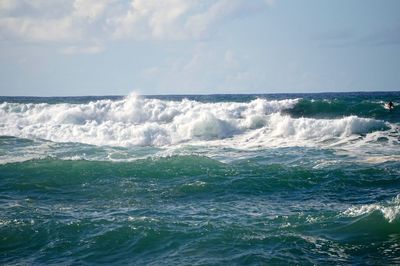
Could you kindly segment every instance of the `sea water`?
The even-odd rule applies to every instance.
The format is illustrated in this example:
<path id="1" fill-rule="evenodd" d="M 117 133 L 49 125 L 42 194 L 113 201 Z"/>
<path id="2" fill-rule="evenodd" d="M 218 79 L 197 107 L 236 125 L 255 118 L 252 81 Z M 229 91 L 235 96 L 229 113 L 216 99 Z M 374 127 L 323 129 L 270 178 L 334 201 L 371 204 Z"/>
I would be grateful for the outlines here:
<path id="1" fill-rule="evenodd" d="M 33 97 L 0 97 L 0 264 L 120 264 L 185 265 L 248 264 L 400 264 L 400 92 L 371 93 L 284 94 L 264 95 L 142 96 L 132 94 L 127 96 L 39 98 Z M 388 111 L 383 105 L 391 99 L 396 107 Z"/>

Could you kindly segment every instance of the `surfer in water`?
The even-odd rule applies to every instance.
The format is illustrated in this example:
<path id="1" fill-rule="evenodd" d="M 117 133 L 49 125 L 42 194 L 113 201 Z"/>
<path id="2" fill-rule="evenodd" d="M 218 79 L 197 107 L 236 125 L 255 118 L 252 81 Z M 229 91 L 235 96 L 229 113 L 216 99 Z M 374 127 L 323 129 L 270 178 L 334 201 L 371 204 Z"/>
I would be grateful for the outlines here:
<path id="1" fill-rule="evenodd" d="M 389 110 L 392 110 L 394 107 L 394 105 L 392 101 L 388 101 L 390 102 L 387 104 Z"/>

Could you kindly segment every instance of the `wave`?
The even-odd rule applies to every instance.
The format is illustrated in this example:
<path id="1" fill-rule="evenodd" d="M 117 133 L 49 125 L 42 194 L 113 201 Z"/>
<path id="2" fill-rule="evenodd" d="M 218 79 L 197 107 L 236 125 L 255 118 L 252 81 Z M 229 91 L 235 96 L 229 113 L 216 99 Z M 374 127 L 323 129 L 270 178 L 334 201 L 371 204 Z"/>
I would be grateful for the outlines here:
<path id="1" fill-rule="evenodd" d="M 381 101 L 360 100 L 350 100 L 340 99 L 326 100 L 322 99 L 316 100 L 302 99 L 292 108 L 287 110 L 287 113 L 294 117 L 330 118 L 337 118 L 345 116 L 350 116 L 352 115 L 360 117 L 366 117 L 394 122 L 400 120 L 400 112 L 396 109 L 389 111 L 384 108 L 385 102 Z M 395 102 L 396 107 L 399 103 Z"/>
<path id="2" fill-rule="evenodd" d="M 354 206 L 347 209 L 343 214 L 350 217 L 369 216 L 375 213 L 381 214 L 389 223 L 392 223 L 400 218 L 400 194 L 391 200 L 385 203 L 381 204 L 370 204 L 358 206 Z"/>
<path id="3" fill-rule="evenodd" d="M 121 100 L 100 100 L 82 104 L 60 103 L 56 104 L 10 103 L 5 102 L 0 104 L 0 135 L 32 139 L 43 139 L 55 142 L 73 142 L 90 144 L 128 147 L 133 146 L 163 146 L 198 141 L 222 141 L 231 140 L 234 145 L 246 145 L 250 142 L 259 145 L 269 142 L 279 143 L 290 140 L 292 145 L 299 145 L 303 139 L 314 143 L 336 138 L 344 138 L 355 135 L 363 135 L 376 131 L 389 129 L 390 125 L 382 120 L 352 116 L 331 119 L 297 118 L 286 114 L 298 108 L 301 99 L 268 100 L 264 99 L 256 99 L 249 102 L 227 102 L 205 103 L 184 99 L 180 101 L 171 101 L 156 99 L 148 99 L 132 94 Z"/>

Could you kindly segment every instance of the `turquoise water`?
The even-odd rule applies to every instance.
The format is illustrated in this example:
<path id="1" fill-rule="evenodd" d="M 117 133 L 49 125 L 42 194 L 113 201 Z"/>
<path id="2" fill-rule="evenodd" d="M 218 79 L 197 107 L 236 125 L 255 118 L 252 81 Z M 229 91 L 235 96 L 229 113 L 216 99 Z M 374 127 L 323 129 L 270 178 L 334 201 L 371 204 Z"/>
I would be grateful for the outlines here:
<path id="1" fill-rule="evenodd" d="M 60 98 L 0 97 L 0 264 L 83 264 L 112 263 L 121 264 L 205 265 L 232 264 L 255 265 L 264 264 L 400 264 L 400 113 L 398 108 L 400 92 L 381 93 L 173 96 L 151 96 Z M 389 100 L 394 101 L 395 109 L 387 111 L 383 104 Z"/>

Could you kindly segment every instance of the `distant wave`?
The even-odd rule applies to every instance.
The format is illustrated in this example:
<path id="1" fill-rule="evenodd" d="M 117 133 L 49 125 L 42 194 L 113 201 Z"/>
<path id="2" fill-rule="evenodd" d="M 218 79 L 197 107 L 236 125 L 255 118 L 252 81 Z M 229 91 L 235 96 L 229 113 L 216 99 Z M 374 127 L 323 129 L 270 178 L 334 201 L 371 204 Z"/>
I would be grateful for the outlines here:
<path id="1" fill-rule="evenodd" d="M 287 115 L 301 107 L 305 102 L 300 99 L 268 100 L 264 99 L 256 99 L 245 103 L 233 102 L 227 102 L 205 103 L 184 99 L 180 101 L 171 101 L 156 99 L 148 99 L 132 94 L 121 100 L 100 100 L 82 104 L 60 103 L 56 104 L 10 103 L 5 102 L 0 104 L 0 135 L 34 139 L 42 139 L 58 142 L 74 142 L 98 145 L 121 146 L 159 146 L 172 145 L 194 141 L 215 141 L 233 138 L 235 145 L 246 145 L 250 139 L 255 143 L 261 144 L 267 141 L 284 141 L 291 140 L 292 145 L 302 145 L 302 140 L 318 142 L 333 138 L 344 138 L 357 134 L 367 134 L 375 131 L 386 130 L 391 126 L 383 121 L 370 118 L 363 118 L 353 115 L 339 118 L 325 119 L 307 118 Z"/>
<path id="2" fill-rule="evenodd" d="M 395 111 L 389 113 L 384 107 L 385 102 L 381 101 L 360 100 L 360 99 L 353 100 L 337 99 L 325 100 L 321 99 L 317 100 L 301 99 L 295 106 L 287 111 L 287 113 L 294 117 L 330 118 L 335 118 L 352 115 L 377 119 L 383 119 L 387 121 L 397 121 L 399 117 L 399 113 Z M 395 102 L 396 107 L 399 103 Z"/>

